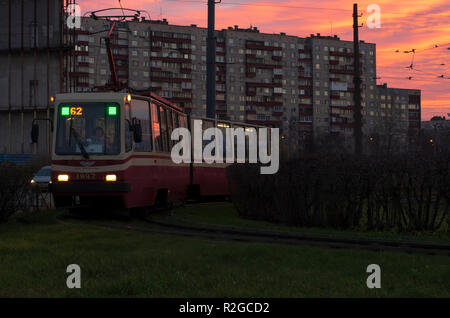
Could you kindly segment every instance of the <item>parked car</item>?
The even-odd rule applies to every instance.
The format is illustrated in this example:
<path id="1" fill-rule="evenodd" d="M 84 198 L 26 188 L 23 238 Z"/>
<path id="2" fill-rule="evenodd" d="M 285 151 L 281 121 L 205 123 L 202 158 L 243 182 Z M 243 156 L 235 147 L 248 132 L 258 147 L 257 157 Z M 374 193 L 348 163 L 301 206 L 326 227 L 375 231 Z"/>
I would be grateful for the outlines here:
<path id="1" fill-rule="evenodd" d="M 30 182 L 33 186 L 37 186 L 42 190 L 48 190 L 48 187 L 51 182 L 51 166 L 44 166 L 37 172 L 31 180 Z"/>

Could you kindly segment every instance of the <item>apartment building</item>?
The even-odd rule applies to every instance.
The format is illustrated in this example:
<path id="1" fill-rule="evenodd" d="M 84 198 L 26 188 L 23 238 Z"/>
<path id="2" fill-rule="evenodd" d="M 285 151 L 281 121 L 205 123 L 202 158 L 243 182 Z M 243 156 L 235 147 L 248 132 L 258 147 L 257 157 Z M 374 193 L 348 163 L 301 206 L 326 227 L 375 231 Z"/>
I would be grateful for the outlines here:
<path id="1" fill-rule="evenodd" d="M 351 140 L 353 132 L 353 42 L 341 40 L 337 37 L 314 35 L 304 38 L 283 34 L 263 34 L 256 28 L 243 29 L 236 26 L 216 31 L 216 117 L 280 127 L 285 135 L 310 143 L 313 135 L 339 135 Z M 206 43 L 207 29 L 194 26 L 181 26 L 169 25 L 167 21 L 150 21 L 143 19 L 118 24 L 113 33 L 113 49 L 119 80 L 135 89 L 152 91 L 178 104 L 195 115 L 204 116 L 206 112 Z M 77 68 L 72 74 L 76 79 L 75 90 L 88 90 L 93 87 L 107 84 L 109 77 L 108 62 L 103 38 L 109 26 L 107 22 L 85 18 L 76 42 Z M 376 107 L 376 75 L 375 44 L 360 42 L 363 116 L 372 113 L 368 110 Z"/>
<path id="2" fill-rule="evenodd" d="M 220 118 L 279 127 L 283 138 L 290 143 L 304 147 L 321 138 L 342 139 L 345 145 L 351 148 L 353 137 L 353 92 L 353 42 L 341 40 L 338 36 L 311 35 L 306 37 L 289 36 L 284 33 L 274 34 L 261 33 L 256 27 L 245 28 L 233 27 L 216 31 L 216 116 Z M 119 81 L 135 90 L 152 91 L 183 107 L 186 111 L 198 116 L 206 116 L 206 45 L 207 29 L 194 25 L 186 26 L 170 25 L 167 20 L 147 20 L 142 18 L 123 22 L 117 22 L 111 35 L 111 46 Z M 56 87 L 49 90 L 50 95 L 63 91 L 90 91 L 107 87 L 111 79 L 105 40 L 111 25 L 108 21 L 82 17 L 81 29 L 64 30 L 64 34 L 60 37 L 66 46 L 73 49 L 64 51 L 64 59 L 54 59 L 61 62 L 59 75 L 61 79 Z M 378 130 L 384 119 L 380 94 L 383 90 L 376 85 L 376 44 L 360 41 L 360 58 L 363 131 L 366 137 Z M 421 123 L 412 117 L 417 113 L 420 119 L 420 91 L 402 90 L 409 96 L 419 96 L 417 100 L 411 97 L 416 109 L 407 112 L 408 127 L 414 128 Z M 397 112 L 388 118 L 396 118 Z M 384 96 L 396 96 L 392 93 Z"/>
<path id="3" fill-rule="evenodd" d="M 406 146 L 414 142 L 414 140 L 419 134 L 421 126 L 421 90 L 394 88 L 389 88 L 386 83 L 382 85 L 377 85 L 377 100 L 376 107 L 370 110 L 367 119 L 369 121 L 367 134 L 373 138 L 378 138 L 382 144 L 399 147 Z"/>

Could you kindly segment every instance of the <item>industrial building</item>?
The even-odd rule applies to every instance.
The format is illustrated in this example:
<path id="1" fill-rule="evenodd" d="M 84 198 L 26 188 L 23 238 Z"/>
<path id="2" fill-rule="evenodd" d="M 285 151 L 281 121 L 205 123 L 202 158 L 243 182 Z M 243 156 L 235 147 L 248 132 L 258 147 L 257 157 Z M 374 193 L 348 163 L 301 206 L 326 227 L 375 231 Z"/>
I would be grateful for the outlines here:
<path id="1" fill-rule="evenodd" d="M 306 37 L 262 33 L 255 27 L 245 28 L 233 27 L 216 31 L 216 117 L 279 127 L 283 138 L 296 146 L 305 147 L 322 139 L 343 140 L 345 146 L 352 147 L 354 121 L 353 116 L 353 41 L 342 41 L 338 36 L 311 35 Z M 110 27 L 109 21 L 83 16 L 80 29 L 67 29 L 63 8 L 74 1 L 50 0 L 37 2 L 32 0 L 14 1 L 1 0 L 0 5 L 2 18 L 0 22 L 0 63 L 7 66 L 0 70 L 1 95 L 6 97 L 0 103 L 0 153 L 49 153 L 50 124 L 41 124 L 41 134 L 48 137 L 37 145 L 31 145 L 29 136 L 32 119 L 52 115 L 51 96 L 59 92 L 88 92 L 109 84 L 110 74 L 105 38 Z M 167 20 L 150 20 L 140 17 L 133 20 L 116 23 L 110 40 L 119 81 L 135 90 L 151 91 L 179 105 L 192 114 L 206 116 L 206 45 L 207 29 L 195 25 L 185 26 L 170 25 Z M 364 136 L 368 138 L 376 133 L 383 135 L 387 120 L 399 127 L 405 142 L 408 136 L 416 135 L 420 127 L 420 90 L 393 89 L 376 85 L 376 44 L 360 41 L 361 98 Z M 400 112 L 395 111 L 398 103 Z"/>
<path id="2" fill-rule="evenodd" d="M 3 97 L 0 103 L 0 153 L 25 154 L 40 153 L 45 154 L 50 152 L 50 146 L 51 126 L 49 122 L 41 122 L 41 130 L 42 142 L 37 145 L 31 144 L 30 133 L 33 118 L 48 118 L 52 113 L 50 102 L 50 96 L 63 90 L 63 86 L 66 76 L 67 54 L 69 41 L 62 31 L 64 19 L 63 10 L 63 1 L 47 0 L 42 1 L 30 0 L 13 1 L 3 0 L 0 3 L 0 66 L 0 93 Z"/>

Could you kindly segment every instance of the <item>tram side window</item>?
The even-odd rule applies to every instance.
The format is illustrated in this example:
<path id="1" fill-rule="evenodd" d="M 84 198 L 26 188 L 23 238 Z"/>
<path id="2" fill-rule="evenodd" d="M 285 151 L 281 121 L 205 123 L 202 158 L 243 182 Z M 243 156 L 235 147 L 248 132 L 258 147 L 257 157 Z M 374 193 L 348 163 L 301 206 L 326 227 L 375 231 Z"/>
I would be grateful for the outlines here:
<path id="1" fill-rule="evenodd" d="M 178 114 L 178 124 L 179 126 L 177 127 L 181 127 L 188 128 L 187 121 L 187 116 L 184 114 Z"/>
<path id="2" fill-rule="evenodd" d="M 179 128 L 180 127 L 179 118 L 180 115 L 176 112 L 173 112 L 172 114 L 173 122 L 173 126 L 174 130 L 175 128 Z"/>
<path id="3" fill-rule="evenodd" d="M 125 151 L 127 152 L 131 151 L 132 147 L 132 136 L 130 122 L 131 121 L 130 114 L 130 108 L 129 104 L 126 104 L 125 107 L 125 120 L 126 118 L 125 125 Z"/>
<path id="4" fill-rule="evenodd" d="M 159 109 L 160 117 L 161 131 L 162 151 L 168 152 L 168 146 L 167 129 L 166 110 L 165 108 L 160 106 Z"/>
<path id="5" fill-rule="evenodd" d="M 171 140 L 171 136 L 173 128 L 173 112 L 169 109 L 167 109 L 166 112 L 167 116 L 168 134 L 168 141 L 169 151 L 171 151 L 173 145 L 173 141 Z"/>
<path id="6" fill-rule="evenodd" d="M 135 151 L 152 151 L 152 139 L 150 126 L 150 122 L 149 105 L 147 101 L 135 99 L 136 100 L 132 100 L 131 109 L 132 117 L 140 121 L 141 126 L 142 130 L 142 142 L 136 143 L 135 146 Z"/>
<path id="7" fill-rule="evenodd" d="M 152 126 L 151 124 L 153 134 L 153 138 L 154 150 L 157 151 L 161 151 L 161 135 L 159 117 L 159 108 L 155 103 L 151 103 L 151 114 Z"/>

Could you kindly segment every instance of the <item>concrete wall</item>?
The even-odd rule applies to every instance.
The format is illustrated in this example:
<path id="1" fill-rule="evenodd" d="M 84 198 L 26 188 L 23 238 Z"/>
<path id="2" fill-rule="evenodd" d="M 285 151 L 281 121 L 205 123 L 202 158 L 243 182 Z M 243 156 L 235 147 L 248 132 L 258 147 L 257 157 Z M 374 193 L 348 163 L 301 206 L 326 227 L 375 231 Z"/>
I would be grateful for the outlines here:
<path id="1" fill-rule="evenodd" d="M 30 134 L 31 124 L 34 118 L 46 118 L 47 114 L 52 112 L 49 98 L 60 92 L 61 80 L 62 42 L 61 25 L 62 17 L 61 10 L 62 0 L 0 0 L 0 66 L 0 97 L 0 153 L 48 153 L 50 149 L 47 139 L 47 126 L 46 122 L 40 122 L 40 142 L 36 145 L 30 144 Z"/>

